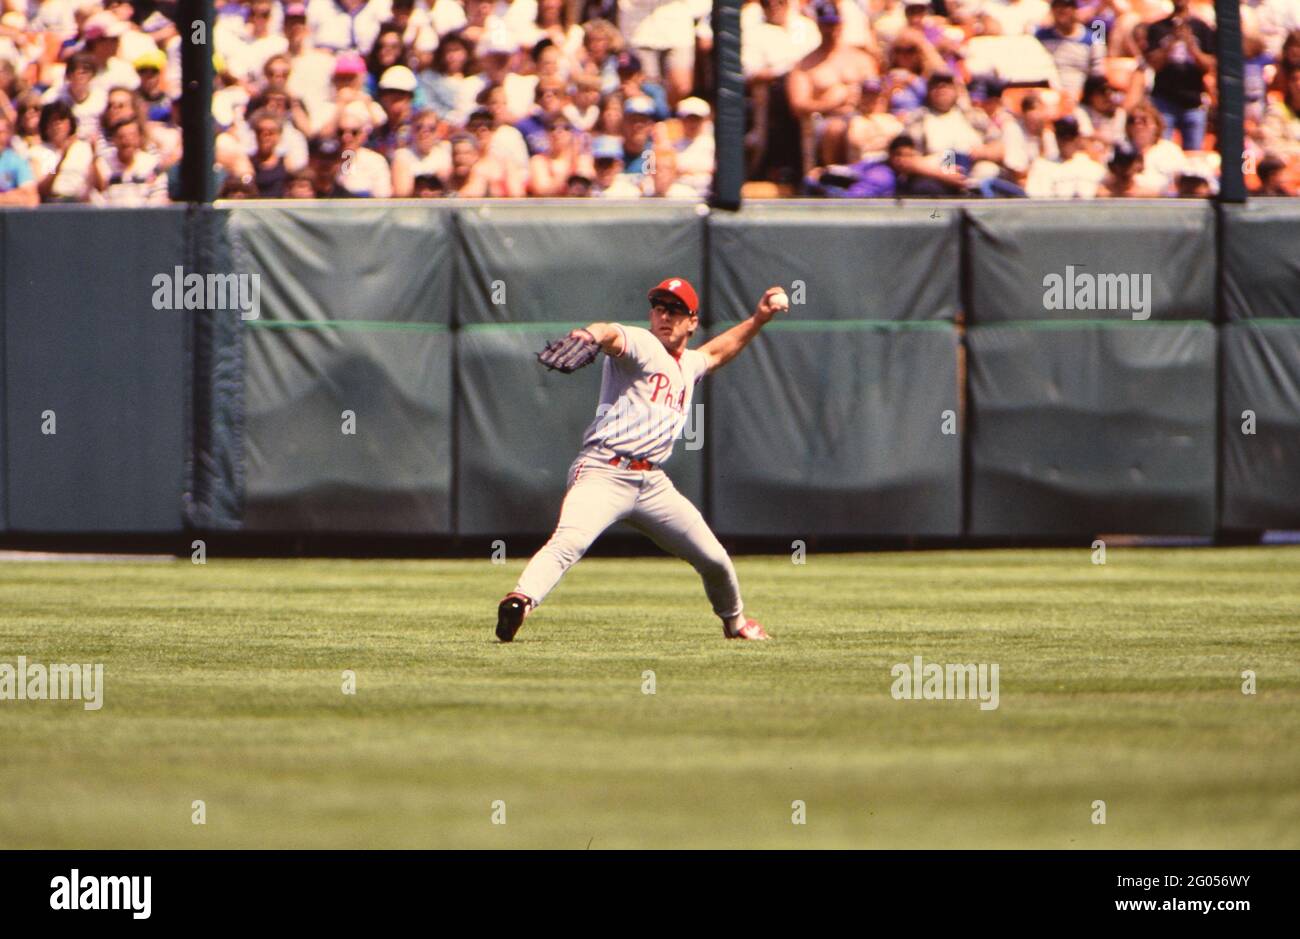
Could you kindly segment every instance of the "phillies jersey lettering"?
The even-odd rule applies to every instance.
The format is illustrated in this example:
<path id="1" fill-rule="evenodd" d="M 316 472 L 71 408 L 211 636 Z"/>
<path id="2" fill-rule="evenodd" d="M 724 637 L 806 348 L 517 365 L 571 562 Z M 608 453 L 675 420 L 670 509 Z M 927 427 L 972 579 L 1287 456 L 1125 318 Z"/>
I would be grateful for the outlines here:
<path id="1" fill-rule="evenodd" d="M 584 434 L 583 447 L 601 446 L 619 455 L 663 464 L 671 455 L 674 441 L 681 433 L 689 413 L 695 385 L 708 371 L 707 359 L 701 352 L 687 348 L 677 360 L 653 334 L 645 328 L 613 324 L 623 335 L 624 349 L 620 356 L 606 356 L 603 363 L 600 399 L 595 419 Z"/>

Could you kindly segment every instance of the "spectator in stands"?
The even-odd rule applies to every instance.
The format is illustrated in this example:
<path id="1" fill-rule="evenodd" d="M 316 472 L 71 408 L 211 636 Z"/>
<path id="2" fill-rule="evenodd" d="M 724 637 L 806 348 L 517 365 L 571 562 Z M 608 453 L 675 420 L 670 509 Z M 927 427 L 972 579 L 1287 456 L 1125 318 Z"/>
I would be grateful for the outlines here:
<path id="1" fill-rule="evenodd" d="M 405 198 L 413 194 L 417 177 L 431 175 L 444 180 L 450 174 L 452 162 L 450 142 L 444 138 L 444 125 L 433 111 L 418 111 L 413 117 L 411 123 L 412 133 L 410 142 L 398 149 L 393 159 L 393 196 Z"/>
<path id="2" fill-rule="evenodd" d="M 226 61 L 220 53 L 213 53 L 213 85 L 212 114 L 216 123 L 223 128 L 236 128 L 246 111 L 250 95 L 249 90 L 232 74 Z"/>
<path id="3" fill-rule="evenodd" d="M 1187 161 L 1182 149 L 1164 136 L 1163 118 L 1158 109 L 1150 102 L 1142 102 L 1128 114 L 1128 140 L 1142 155 L 1143 167 L 1137 178 L 1137 186 L 1141 191 L 1155 195 L 1172 195 L 1175 177 L 1187 167 Z"/>
<path id="4" fill-rule="evenodd" d="M 351 194 L 340 184 L 339 177 L 343 159 L 343 149 L 339 141 L 332 138 L 318 138 L 311 141 L 308 166 L 305 172 L 310 182 L 313 198 L 344 198 Z M 291 195 L 295 189 L 298 194 L 293 197 L 301 198 L 301 187 L 295 183 L 290 185 Z"/>
<path id="5" fill-rule="evenodd" d="M 334 55 L 330 52 L 313 46 L 308 25 L 305 4 L 298 2 L 289 2 L 284 8 L 284 27 L 287 46 L 285 53 L 289 59 L 291 71 L 285 88 L 294 100 L 301 101 L 309 114 L 321 111 L 321 105 L 332 97 L 333 91 L 332 77 L 334 69 Z"/>
<path id="6" fill-rule="evenodd" d="M 996 77 L 980 76 L 973 79 L 968 86 L 968 96 L 973 106 L 969 119 L 972 125 L 981 135 L 987 149 L 982 152 L 999 164 L 998 177 L 1018 187 L 1024 184 L 1031 160 L 1023 126 L 1014 113 L 1003 104 L 1004 85 Z M 1010 194 L 1011 190 L 1004 190 L 1004 194 Z"/>
<path id="7" fill-rule="evenodd" d="M 502 87 L 489 85 L 479 96 L 480 108 L 488 112 L 492 120 L 490 135 L 485 140 L 480 137 L 480 144 L 484 145 L 488 154 L 505 163 L 525 178 L 528 168 L 529 152 L 522 133 L 510 123 L 510 113 L 507 106 L 506 93 Z M 481 119 L 478 124 L 479 132 L 470 129 L 478 138 L 483 132 Z"/>
<path id="8" fill-rule="evenodd" d="M 425 174 L 415 178 L 413 185 L 413 197 L 418 198 L 440 198 L 447 195 L 446 189 L 440 177 L 432 174 Z"/>
<path id="9" fill-rule="evenodd" d="M 97 181 L 101 186 L 102 198 L 105 204 L 117 207 L 132 207 L 166 204 L 168 200 L 166 176 L 158 157 L 145 151 L 142 146 L 144 135 L 138 120 L 134 116 L 124 118 L 110 128 L 109 135 L 111 147 L 98 157 L 96 168 Z"/>
<path id="10" fill-rule="evenodd" d="M 566 92 L 566 83 L 558 78 L 540 78 L 535 92 L 536 103 L 532 112 L 515 125 L 524 138 L 530 157 L 546 152 L 550 140 L 553 121 L 565 113 L 566 106 L 570 103 Z M 572 132 L 572 119 L 566 117 L 566 122 Z"/>
<path id="11" fill-rule="evenodd" d="M 1098 188 L 1097 194 L 1099 198 L 1128 198 L 1154 196 L 1159 194 L 1143 190 L 1137 180 L 1143 169 L 1143 159 L 1140 151 L 1126 140 L 1120 140 L 1115 144 L 1108 164 L 1107 171 Z"/>
<path id="12" fill-rule="evenodd" d="M 616 92 L 605 96 L 600 105 L 600 112 L 592 132 L 597 135 L 606 135 L 621 136 L 623 131 L 624 109 L 624 103 L 621 93 Z"/>
<path id="13" fill-rule="evenodd" d="M 93 144 L 76 136 L 76 119 L 66 102 L 57 99 L 40 109 L 40 134 L 42 143 L 30 154 L 41 202 L 60 202 L 83 203 L 89 201 L 93 192 L 101 188 L 95 176 L 96 162 Z"/>
<path id="14" fill-rule="evenodd" d="M 845 198 L 873 198 L 903 196 L 941 197 L 963 194 L 969 181 L 960 169 L 944 166 L 938 161 L 921 153 L 909 136 L 903 133 L 890 142 L 884 160 L 864 160 L 850 166 L 816 167 L 805 181 L 805 190 L 808 194 Z"/>
<path id="15" fill-rule="evenodd" d="M 1007 0 L 999 2 L 984 3 L 981 9 L 985 33 L 1008 36 L 1034 36 L 1039 28 L 1045 26 L 1051 15 L 1049 4 L 1044 0 Z"/>
<path id="16" fill-rule="evenodd" d="M 801 12 L 800 5 L 789 0 L 765 0 L 745 6 L 745 11 L 755 10 L 747 18 L 742 11 L 741 52 L 742 69 L 748 82 L 770 82 L 782 78 L 820 44 L 820 34 L 814 21 Z"/>
<path id="17" fill-rule="evenodd" d="M 0 51 L 0 113 L 13 118 L 12 103 L 26 90 L 25 83 L 18 73 L 16 56 L 12 58 Z"/>
<path id="18" fill-rule="evenodd" d="M 904 132 L 903 122 L 888 110 L 888 95 L 881 79 L 872 77 L 862 80 L 858 111 L 850 121 L 847 136 L 847 150 L 849 162 L 856 163 L 865 159 L 878 160 L 885 156 L 889 142 Z"/>
<path id="19" fill-rule="evenodd" d="M 39 204 L 38 188 L 29 161 L 14 150 L 11 146 L 14 128 L 13 120 L 6 114 L 0 112 L 0 206 L 35 206 Z"/>
<path id="20" fill-rule="evenodd" d="M 591 191 L 594 196 L 610 199 L 634 199 L 642 197 L 643 193 L 639 181 L 624 172 L 624 145 L 622 139 L 611 136 L 598 136 L 592 142 L 592 153 L 594 168 L 594 179 Z"/>
<path id="21" fill-rule="evenodd" d="M 607 20 L 596 19 L 584 23 L 583 46 L 578 56 L 578 68 L 580 73 L 597 76 L 601 81 L 601 90 L 605 95 L 617 89 L 619 82 L 617 71 L 616 58 L 623 45 L 623 38 L 616 27 Z"/>
<path id="22" fill-rule="evenodd" d="M 380 26 L 386 18 L 389 5 L 385 0 L 311 0 L 308 4 L 308 22 L 314 46 L 340 52 L 353 49 L 363 55 L 369 53 L 378 34 Z"/>
<path id="23" fill-rule="evenodd" d="M 249 100 L 247 108 L 249 114 L 264 110 L 279 123 L 279 140 L 276 152 L 283 157 L 289 173 L 297 172 L 305 166 L 308 158 L 308 138 L 299 128 L 293 118 L 295 112 L 291 109 L 289 96 L 282 91 L 268 90 Z M 258 142 L 253 129 L 248 123 L 241 122 L 236 132 L 247 151 L 251 154 L 256 148 Z"/>
<path id="24" fill-rule="evenodd" d="M 1077 119 L 1068 116 L 1055 121 L 1054 134 L 1059 153 L 1058 159 L 1054 161 L 1040 157 L 1034 161 L 1029 170 L 1024 192 L 1031 198 L 1060 199 L 1091 199 L 1096 197 L 1099 186 L 1106 174 L 1106 169 L 1089 156 Z"/>
<path id="25" fill-rule="evenodd" d="M 1273 68 L 1276 59 L 1266 48 L 1263 38 L 1258 35 L 1245 34 L 1243 38 L 1243 92 L 1245 117 L 1256 122 L 1262 119 L 1267 103 L 1267 75 Z"/>
<path id="26" fill-rule="evenodd" d="M 479 65 L 486 87 L 498 87 L 502 90 L 504 111 L 497 118 L 504 123 L 511 124 L 527 115 L 533 103 L 537 79 L 535 75 L 520 74 L 512 68 L 519 48 L 508 32 L 501 30 L 492 30 L 477 46 Z"/>
<path id="27" fill-rule="evenodd" d="M 1183 150 L 1200 150 L 1205 136 L 1208 109 L 1204 103 L 1204 82 L 1207 74 L 1213 74 L 1216 67 L 1216 37 L 1214 28 L 1189 13 L 1190 0 L 1173 0 L 1174 10 L 1172 15 L 1149 26 L 1145 36 L 1144 53 L 1147 64 L 1155 73 L 1151 99 L 1162 115 L 1165 135 L 1171 137 L 1175 129 L 1180 133 Z M 1149 171 L 1151 161 L 1149 155 L 1146 160 Z"/>
<path id="28" fill-rule="evenodd" d="M 1078 0 L 1051 0 L 1051 25 L 1037 29 L 1035 36 L 1055 61 L 1060 88 L 1076 101 L 1080 99 L 1085 81 L 1089 76 L 1102 74 L 1106 50 L 1102 31 L 1087 28 L 1080 21 L 1077 4 Z"/>
<path id="29" fill-rule="evenodd" d="M 678 170 L 676 150 L 666 149 L 656 153 L 652 169 L 649 173 L 652 190 L 648 195 L 671 200 L 695 201 L 700 197 L 695 188 L 682 180 Z"/>
<path id="30" fill-rule="evenodd" d="M 139 80 L 139 95 L 146 108 L 147 119 L 153 122 L 174 126 L 176 124 L 172 99 L 165 89 L 163 73 L 167 65 L 167 59 L 164 53 L 156 49 L 136 58 L 133 63 Z"/>
<path id="31" fill-rule="evenodd" d="M 452 165 L 448 175 L 446 189 L 449 196 L 481 197 L 487 195 L 487 188 L 480 175 L 474 171 L 481 158 L 480 148 L 475 138 L 469 134 L 457 134 L 450 139 Z"/>
<path id="32" fill-rule="evenodd" d="M 832 0 L 818 0 L 815 11 L 820 37 L 819 45 L 791 71 L 786 82 L 791 110 L 801 124 L 805 168 L 816 164 L 843 163 L 847 153 L 847 131 L 858 104 L 862 80 L 879 74 L 875 63 L 862 49 L 842 43 L 842 21 L 838 8 Z"/>
<path id="33" fill-rule="evenodd" d="M 920 31 L 908 27 L 900 31 L 889 50 L 888 88 L 890 93 L 889 110 L 896 114 L 908 114 L 924 105 L 927 89 L 926 78 L 935 71 L 945 71 L 943 60 Z"/>
<path id="34" fill-rule="evenodd" d="M 1292 197 L 1298 194 L 1287 185 L 1284 175 L 1287 166 L 1280 158 L 1270 155 L 1261 160 L 1257 168 L 1257 172 L 1261 185 L 1258 195 L 1268 197 Z"/>
<path id="35" fill-rule="evenodd" d="M 235 77 L 245 83 L 254 83 L 260 79 L 267 61 L 273 56 L 287 52 L 289 47 L 288 41 L 282 31 L 275 26 L 273 15 L 273 5 L 271 0 L 251 0 L 248 6 L 247 20 L 244 28 L 235 33 L 226 34 L 228 38 L 221 46 L 223 52 Z"/>
<path id="36" fill-rule="evenodd" d="M 379 85 L 384 74 L 391 68 L 400 65 L 408 68 L 408 55 L 403 37 L 403 30 L 393 22 L 389 21 L 382 24 L 377 37 L 366 60 L 367 68 L 366 85 L 367 93 L 377 99 L 379 95 Z"/>
<path id="37" fill-rule="evenodd" d="M 332 101 L 326 102 L 320 114 L 312 116 L 313 128 L 317 136 L 335 136 L 342 111 L 354 104 L 367 115 L 367 124 L 373 125 L 382 123 L 385 119 L 383 109 L 367 93 L 364 86 L 366 68 L 364 60 L 358 53 L 345 52 L 336 57 L 334 73 L 334 93 Z"/>
<path id="38" fill-rule="evenodd" d="M 928 156 L 938 156 L 947 166 L 958 165 L 964 172 L 972 173 L 977 163 L 986 163 L 975 175 L 984 178 L 998 175 L 998 167 L 1003 157 L 1003 148 L 999 140 L 986 144 L 983 134 L 974 127 L 958 104 L 958 92 L 953 75 L 945 73 L 934 73 L 929 77 L 926 104 L 906 122 L 907 134 L 922 153 Z"/>
<path id="39" fill-rule="evenodd" d="M 1300 69 L 1300 27 L 1288 32 L 1279 52 L 1277 66 L 1268 90 L 1280 93 L 1284 92 L 1287 77 L 1292 70 Z"/>
<path id="40" fill-rule="evenodd" d="M 584 152 L 580 137 L 575 131 L 572 121 L 562 113 L 543 116 L 540 121 L 550 137 L 545 149 L 531 157 L 528 187 L 529 193 L 534 196 L 553 197 L 565 195 L 571 177 L 578 175 L 590 178 L 595 175 L 595 168 L 590 154 Z"/>
<path id="41" fill-rule="evenodd" d="M 696 40 L 695 18 L 708 13 L 711 4 L 692 4 L 685 0 L 618 0 L 618 23 L 623 36 L 636 50 L 644 65 L 648 81 L 663 84 L 668 94 L 668 104 L 673 104 L 690 94 L 694 75 Z"/>
<path id="42" fill-rule="evenodd" d="M 962 54 L 958 43 L 949 38 L 946 28 L 947 24 L 942 18 L 930 18 L 931 4 L 925 0 L 909 0 L 904 5 L 904 15 L 907 26 L 914 34 L 924 37 L 922 49 L 927 56 L 931 71 L 957 71 Z M 949 19 L 955 19 L 957 4 L 947 6 Z"/>
<path id="43" fill-rule="evenodd" d="M 574 92 L 571 101 L 563 107 L 563 112 L 570 120 L 577 131 L 585 133 L 591 131 L 600 116 L 600 82 L 597 77 L 585 75 L 576 75 L 574 81 Z"/>
<path id="44" fill-rule="evenodd" d="M 1031 92 L 1022 99 L 1020 116 L 1019 120 L 1023 135 L 1027 165 L 1031 164 L 1036 158 L 1057 159 L 1058 153 L 1046 107 L 1039 95 Z"/>
<path id="45" fill-rule="evenodd" d="M 376 128 L 371 139 L 371 147 L 390 161 L 398 150 L 411 142 L 411 120 L 417 88 L 417 80 L 414 74 L 407 66 L 399 64 L 389 67 L 380 78 L 377 88 L 378 99 L 386 117 L 383 124 Z"/>
<path id="46" fill-rule="evenodd" d="M 232 128 L 219 128 L 214 141 L 216 167 L 221 173 L 241 179 L 253 176 L 255 172 L 249 157 L 250 148 L 242 137 Z M 176 180 L 179 180 L 179 168 L 174 166 L 173 171 Z"/>
<path id="47" fill-rule="evenodd" d="M 624 105 L 624 115 L 622 124 L 624 151 L 623 160 L 625 173 L 638 174 L 645 172 L 644 163 L 648 155 L 654 149 L 655 107 L 649 97 L 639 96 L 627 100 Z"/>
<path id="48" fill-rule="evenodd" d="M 641 60 L 635 53 L 625 50 L 617 54 L 616 65 L 620 82 L 620 90 L 625 100 L 641 96 L 649 97 L 655 105 L 654 120 L 659 121 L 667 119 L 670 115 L 667 95 L 662 87 L 655 83 L 646 81 L 643 76 Z"/>
<path id="49" fill-rule="evenodd" d="M 366 107 L 363 102 L 355 101 L 345 107 L 338 121 L 338 136 L 343 148 L 341 163 L 340 183 L 354 197 L 390 198 L 392 194 L 392 183 L 391 170 L 383 156 L 367 146 L 372 127 Z"/>
<path id="50" fill-rule="evenodd" d="M 402 63 L 407 65 L 414 71 L 419 71 L 431 64 L 433 55 L 438 43 L 438 36 L 431 19 L 423 5 L 417 8 L 415 0 L 391 0 L 391 21 L 399 30 L 408 60 Z"/>
<path id="51" fill-rule="evenodd" d="M 482 76 L 474 73 L 473 46 L 462 33 L 453 32 L 444 35 L 434 54 L 432 66 L 419 75 L 420 88 L 429 108 L 454 125 L 463 126 L 470 112 L 475 109 L 477 98 L 487 83 Z"/>
<path id="52" fill-rule="evenodd" d="M 84 53 L 77 53 L 67 61 L 64 84 L 60 87 L 52 88 L 46 92 L 43 100 L 47 103 L 56 100 L 62 100 L 67 103 L 77 120 L 78 134 L 84 139 L 90 139 L 97 135 L 99 124 L 99 119 L 107 105 L 107 90 L 92 83 L 96 69 L 95 59 Z"/>
<path id="53" fill-rule="evenodd" d="M 711 190 L 715 165 L 715 143 L 712 124 L 709 120 L 711 111 L 707 102 L 697 97 L 688 97 L 678 103 L 677 113 L 681 126 L 681 137 L 673 144 L 677 182 L 690 188 L 696 199 L 706 200 Z"/>
<path id="54" fill-rule="evenodd" d="M 252 179 L 245 177 L 228 176 L 223 181 L 216 198 L 221 200 L 236 199 L 248 199 L 259 198 L 260 194 L 256 184 Z"/>
<path id="55" fill-rule="evenodd" d="M 534 46 L 543 39 L 550 39 L 561 55 L 561 77 L 566 77 L 577 68 L 584 35 L 583 27 L 571 20 L 571 5 L 564 0 L 538 0 L 534 31 L 523 40 L 525 45 Z"/>
<path id="56" fill-rule="evenodd" d="M 548 38 L 543 38 L 532 47 L 529 54 L 534 64 L 535 73 L 539 81 L 548 79 L 564 82 L 567 88 L 569 70 L 565 65 L 563 55 L 555 44 Z"/>
<path id="57" fill-rule="evenodd" d="M 490 31 L 507 29 L 499 16 L 495 14 L 495 0 L 461 0 L 463 7 L 464 23 L 457 27 L 470 43 L 475 46 L 480 45 Z"/>
<path id="58" fill-rule="evenodd" d="M 466 126 L 476 146 L 472 177 L 465 183 L 470 190 L 477 190 L 480 185 L 485 189 L 484 195 L 518 197 L 526 196 L 526 176 L 528 165 L 527 147 L 518 131 L 512 126 L 499 124 L 491 107 L 482 107 L 470 115 Z M 486 100 L 494 100 L 490 89 L 481 96 Z M 455 149 L 453 145 L 453 168 L 457 166 Z"/>
<path id="59" fill-rule="evenodd" d="M 269 58 L 263 68 L 264 81 L 261 94 L 265 98 L 275 97 L 278 103 L 282 102 L 285 108 L 283 116 L 304 136 L 311 133 L 311 122 L 308 110 L 300 98 L 294 95 L 291 89 L 292 66 L 289 58 L 284 55 L 276 55 Z"/>
<path id="60" fill-rule="evenodd" d="M 128 31 L 127 25 L 110 12 L 104 11 L 90 17 L 83 26 L 84 47 L 94 64 L 95 72 L 92 84 L 104 90 L 117 86 L 133 89 L 138 86 L 138 77 L 129 63 L 118 56 L 121 37 Z"/>
<path id="61" fill-rule="evenodd" d="M 100 121 L 101 132 L 97 142 L 100 152 L 107 150 L 109 146 L 110 129 L 126 119 L 136 119 L 142 133 L 141 148 L 157 158 L 164 172 L 180 160 L 182 141 L 180 131 L 176 128 L 148 120 L 146 108 L 137 93 L 127 89 L 118 87 L 109 90 L 106 106 Z"/>
<path id="62" fill-rule="evenodd" d="M 30 157 L 32 150 L 41 145 L 40 117 L 42 109 L 41 95 L 34 90 L 28 90 L 21 93 L 13 102 L 13 118 L 15 122 L 14 137 L 11 145 L 21 156 Z"/>
<path id="63" fill-rule="evenodd" d="M 1124 137 L 1127 118 L 1126 112 L 1120 105 L 1122 94 L 1112 87 L 1104 76 L 1090 76 L 1084 84 L 1081 105 L 1075 112 L 1083 137 L 1089 142 L 1090 151 L 1098 160 L 1108 160 L 1110 152 L 1116 142 Z"/>
<path id="64" fill-rule="evenodd" d="M 1287 83 L 1281 98 L 1270 103 L 1261 128 L 1263 143 L 1267 151 L 1285 160 L 1300 159 L 1300 67 L 1287 73 Z"/>
<path id="65" fill-rule="evenodd" d="M 1177 174 L 1175 181 L 1175 193 L 1180 198 L 1207 198 L 1214 194 L 1213 185 L 1204 171 L 1197 169 L 1188 169 Z"/>
<path id="66" fill-rule="evenodd" d="M 284 119 L 264 109 L 255 112 L 248 122 L 256 140 L 256 146 L 251 156 L 254 171 L 252 183 L 258 196 L 265 198 L 280 198 L 285 196 L 291 173 L 280 147 Z"/>

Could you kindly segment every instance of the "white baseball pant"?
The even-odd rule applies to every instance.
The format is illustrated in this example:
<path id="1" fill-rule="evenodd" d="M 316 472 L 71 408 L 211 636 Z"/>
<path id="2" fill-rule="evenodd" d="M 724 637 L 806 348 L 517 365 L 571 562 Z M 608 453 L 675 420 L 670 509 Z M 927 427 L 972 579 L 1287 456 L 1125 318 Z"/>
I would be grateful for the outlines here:
<path id="1" fill-rule="evenodd" d="M 538 607 L 568 569 L 580 559 L 598 536 L 616 521 L 625 520 L 652 539 L 662 549 L 689 562 L 700 575 L 714 612 L 725 620 L 739 615 L 743 607 L 737 577 L 731 560 L 697 508 L 678 492 L 662 469 L 643 471 L 616 468 L 600 457 L 582 453 L 570 467 L 567 490 L 556 529 L 547 543 L 534 555 L 517 582 L 516 591 L 530 598 Z"/>

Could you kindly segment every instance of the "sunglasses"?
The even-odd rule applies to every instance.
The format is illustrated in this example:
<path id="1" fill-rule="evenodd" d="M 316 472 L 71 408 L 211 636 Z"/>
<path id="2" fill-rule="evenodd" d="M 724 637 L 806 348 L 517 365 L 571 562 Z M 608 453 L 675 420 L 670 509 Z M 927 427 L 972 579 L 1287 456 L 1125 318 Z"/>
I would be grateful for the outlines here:
<path id="1" fill-rule="evenodd" d="M 652 304 L 651 309 L 662 308 L 667 312 L 674 315 L 687 315 L 689 311 L 684 304 L 676 301 L 666 301 L 661 298 L 657 298 L 651 301 Z"/>

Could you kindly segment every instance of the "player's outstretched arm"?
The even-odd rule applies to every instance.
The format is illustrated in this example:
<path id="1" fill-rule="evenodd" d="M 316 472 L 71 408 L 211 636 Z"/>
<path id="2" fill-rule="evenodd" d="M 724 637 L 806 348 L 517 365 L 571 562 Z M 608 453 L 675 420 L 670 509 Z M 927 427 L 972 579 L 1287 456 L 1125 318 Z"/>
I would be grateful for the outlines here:
<path id="1" fill-rule="evenodd" d="M 709 361 L 709 371 L 713 371 L 733 359 L 776 314 L 788 310 L 789 302 L 783 287 L 773 285 L 765 291 L 752 316 L 704 344 L 700 349 Z"/>
<path id="2" fill-rule="evenodd" d="M 601 347 L 602 351 L 611 356 L 621 355 L 623 351 L 624 335 L 622 331 L 611 324 L 598 322 L 590 324 L 585 329 Z"/>

